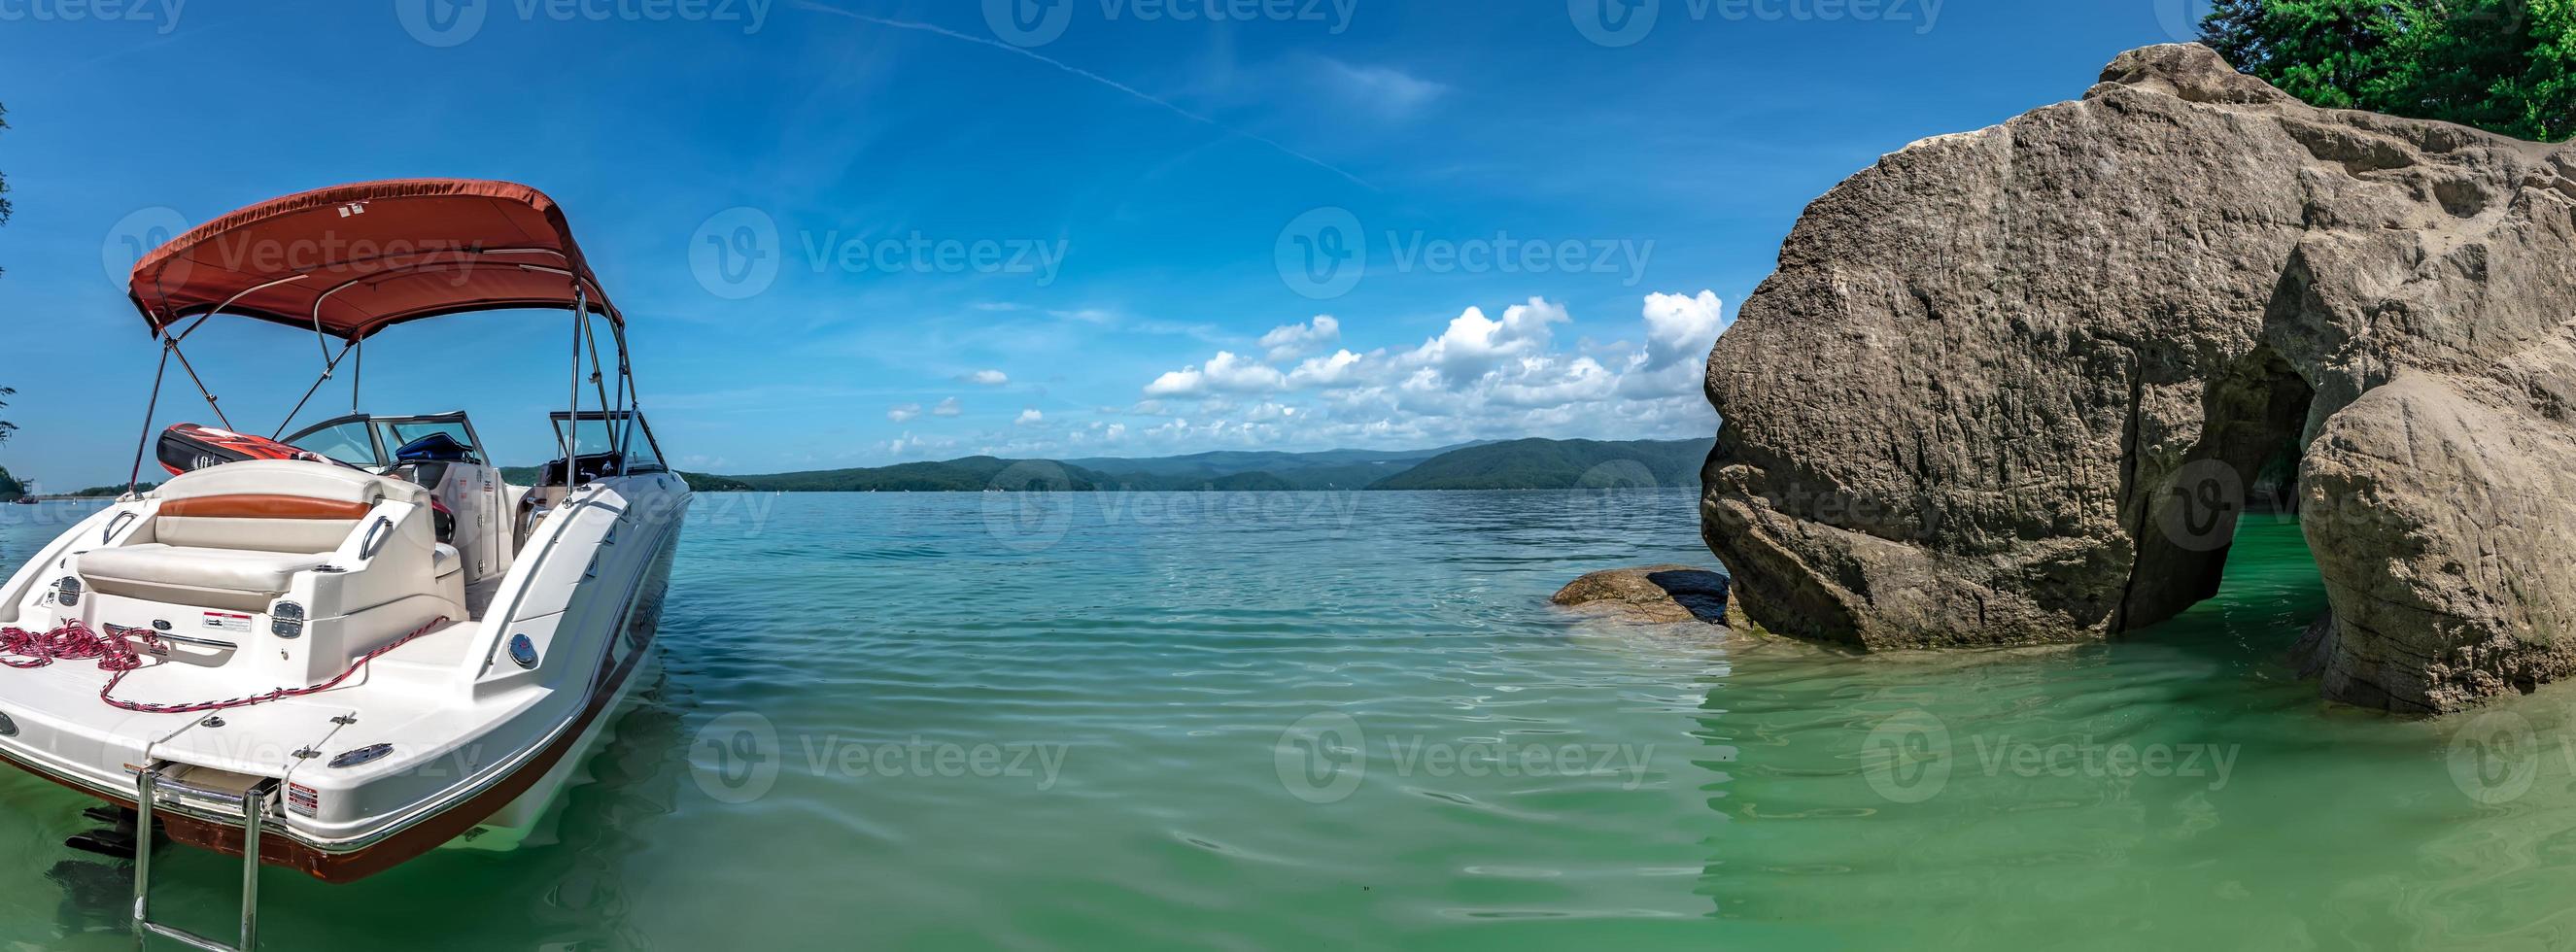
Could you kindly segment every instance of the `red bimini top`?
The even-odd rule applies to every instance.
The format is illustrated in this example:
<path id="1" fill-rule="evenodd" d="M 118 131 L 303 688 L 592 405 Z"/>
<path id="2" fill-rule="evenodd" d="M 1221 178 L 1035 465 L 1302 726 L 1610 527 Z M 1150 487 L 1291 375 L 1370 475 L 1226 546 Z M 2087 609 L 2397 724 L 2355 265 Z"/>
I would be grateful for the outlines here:
<path id="1" fill-rule="evenodd" d="M 157 337 L 183 319 L 219 311 L 300 327 L 354 342 L 402 322 L 466 312 L 510 308 L 570 308 L 580 299 L 588 310 L 623 324 L 577 246 L 560 207 L 541 191 L 515 183 L 457 179 L 404 179 L 344 185 L 279 198 L 230 213 L 183 234 L 139 260 L 130 277 L 129 294 Z"/>

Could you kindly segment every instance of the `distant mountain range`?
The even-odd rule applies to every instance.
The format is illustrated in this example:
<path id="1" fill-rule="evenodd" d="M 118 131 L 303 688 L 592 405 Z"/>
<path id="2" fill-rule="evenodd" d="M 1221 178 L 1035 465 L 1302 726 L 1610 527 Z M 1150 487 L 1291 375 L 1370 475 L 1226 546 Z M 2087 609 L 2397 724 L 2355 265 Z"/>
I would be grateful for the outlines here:
<path id="1" fill-rule="evenodd" d="M 1448 453 L 1485 444 L 1471 443 L 1449 447 L 1411 451 L 1338 450 L 1306 453 L 1266 451 L 1219 451 L 1185 456 L 1147 459 L 1097 458 L 1066 460 L 1064 465 L 1104 474 L 1115 488 L 1155 491 L 1218 490 L 1312 490 L 1363 489 Z"/>
<path id="2" fill-rule="evenodd" d="M 1715 440 L 1607 442 L 1529 439 L 1465 448 L 1443 453 L 1368 487 L 1386 490 L 1437 490 L 1695 487 Z"/>
<path id="3" fill-rule="evenodd" d="M 740 476 L 683 473 L 694 489 L 705 492 L 1008 491 L 1222 491 L 1435 490 L 1693 487 L 1714 440 L 1602 442 L 1598 441 L 1527 439 L 1410 451 L 1339 450 L 1319 452 L 1222 451 L 1163 458 L 1086 458 L 1062 460 L 1012 460 L 986 456 L 883 467 Z M 505 470 L 506 478 L 525 485 L 537 472 L 530 467 Z"/>

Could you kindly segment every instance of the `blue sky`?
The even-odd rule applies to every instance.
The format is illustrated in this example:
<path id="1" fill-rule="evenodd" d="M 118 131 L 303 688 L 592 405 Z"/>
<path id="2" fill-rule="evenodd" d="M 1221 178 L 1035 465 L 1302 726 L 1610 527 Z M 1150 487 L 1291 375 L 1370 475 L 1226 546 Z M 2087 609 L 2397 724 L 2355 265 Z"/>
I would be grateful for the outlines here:
<path id="1" fill-rule="evenodd" d="M 305 4 L 159 0 L 0 0 L 0 158 L 18 213 L 0 233 L 0 297 L 18 437 L 0 449 L 0 464 L 59 489 L 123 479 L 156 353 L 123 295 L 122 270 L 156 235 L 268 197 L 340 182 L 413 175 L 525 181 L 558 197 L 632 326 L 646 407 L 669 453 L 692 469 L 753 473 L 968 456 L 1160 455 L 1223 448 L 1406 448 L 1493 437 L 1685 438 L 1714 430 L 1696 381 L 1718 327 L 1765 275 L 1800 209 L 1843 177 L 1919 137 L 1982 127 L 2082 92 L 2117 51 L 2185 36 L 2192 0 L 1560 0 L 1396 3 L 1389 0 L 483 0 L 335 0 Z M 409 325 L 371 345 L 364 406 L 375 413 L 467 408 L 506 462 L 544 456 L 543 412 L 563 402 L 567 322 L 554 314 L 506 313 Z M 234 321 L 193 337 L 189 352 L 240 427 L 268 432 L 319 368 L 310 336 Z M 213 420 L 184 383 L 155 423 Z M 339 387 L 305 421 L 348 406 Z"/>

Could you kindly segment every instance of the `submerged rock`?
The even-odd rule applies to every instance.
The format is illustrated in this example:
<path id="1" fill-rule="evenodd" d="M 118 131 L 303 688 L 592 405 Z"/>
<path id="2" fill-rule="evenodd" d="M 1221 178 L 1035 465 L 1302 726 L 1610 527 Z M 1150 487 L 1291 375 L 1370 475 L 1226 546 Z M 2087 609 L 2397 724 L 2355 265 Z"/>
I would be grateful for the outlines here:
<path id="1" fill-rule="evenodd" d="M 2238 514 L 2286 472 L 2334 609 L 2303 651 L 2329 698 L 2398 711 L 2450 711 L 2576 671 L 2576 183 L 2576 148 L 2532 144 L 2443 123 L 2313 108 L 2231 68 L 2207 47 L 2174 44 L 2123 53 L 2082 100 L 2044 107 L 1987 130 L 1920 141 L 1852 177 L 1810 207 L 1783 247 L 1779 264 L 1713 351 L 1707 389 L 1724 422 L 1704 477 L 1703 535 L 1734 575 L 1734 601 L 1749 620 L 1779 634 L 1878 648 L 2045 643 L 2103 638 L 2163 621 L 2216 591 Z"/>
<path id="2" fill-rule="evenodd" d="M 1720 573 L 1681 565 L 1662 565 L 1597 572 L 1581 577 L 1560 590 L 1550 601 L 1561 606 L 1587 608 L 1616 613 L 1626 619 L 1644 623 L 1690 623 L 1725 624 L 1728 578 Z"/>

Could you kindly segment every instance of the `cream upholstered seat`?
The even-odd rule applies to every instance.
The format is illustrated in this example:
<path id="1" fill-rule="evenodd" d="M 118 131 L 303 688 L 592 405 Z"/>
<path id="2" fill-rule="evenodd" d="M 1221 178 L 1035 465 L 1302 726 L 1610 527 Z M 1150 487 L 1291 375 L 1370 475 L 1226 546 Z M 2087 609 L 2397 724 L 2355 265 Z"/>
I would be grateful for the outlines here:
<path id="1" fill-rule="evenodd" d="M 450 587 L 462 592 L 457 553 L 431 538 L 427 490 L 415 484 L 323 463 L 263 460 L 226 464 L 177 476 L 152 495 L 161 501 L 155 515 L 122 545 L 80 554 L 73 569 L 101 593 L 170 603 L 259 612 L 292 587 L 296 575 L 325 567 L 370 524 L 379 505 L 391 502 L 415 506 L 398 526 L 389 522 L 373 531 L 378 538 L 366 577 L 341 579 L 335 587 L 344 610 L 357 611 L 410 594 L 445 594 Z"/>
<path id="2" fill-rule="evenodd" d="M 177 604 L 257 611 L 290 589 L 294 575 L 318 568 L 329 562 L 330 553 L 284 553 L 146 544 L 86 552 L 76 563 L 76 570 L 101 592 Z"/>

